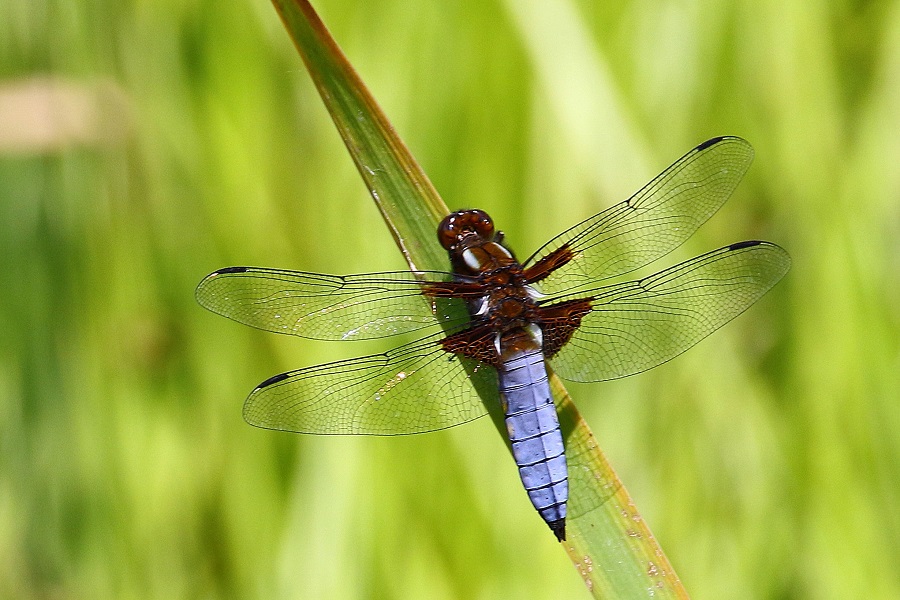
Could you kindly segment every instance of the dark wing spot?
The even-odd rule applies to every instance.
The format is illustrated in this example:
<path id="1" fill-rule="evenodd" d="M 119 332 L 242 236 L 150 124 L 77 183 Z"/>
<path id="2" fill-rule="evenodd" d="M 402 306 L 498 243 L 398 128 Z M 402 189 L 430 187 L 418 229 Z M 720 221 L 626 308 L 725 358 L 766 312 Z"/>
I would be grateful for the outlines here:
<path id="1" fill-rule="evenodd" d="M 739 242 L 729 245 L 729 250 L 739 250 L 741 249 L 759 245 L 763 242 L 750 239 L 749 241 L 745 241 Z"/>
<path id="2" fill-rule="evenodd" d="M 289 373 L 282 373 L 271 377 L 266 380 L 258 385 L 256 389 L 261 389 L 269 386 L 284 380 L 289 377 Z"/>
<path id="3" fill-rule="evenodd" d="M 726 136 L 719 136 L 710 139 L 698 145 L 695 149 L 697 151 L 701 151 L 714 145 L 725 139 Z"/>
<path id="4" fill-rule="evenodd" d="M 235 273 L 242 273 L 248 271 L 248 267 L 240 267 L 237 266 L 233 267 L 228 267 L 220 269 L 214 272 L 213 275 Z"/>

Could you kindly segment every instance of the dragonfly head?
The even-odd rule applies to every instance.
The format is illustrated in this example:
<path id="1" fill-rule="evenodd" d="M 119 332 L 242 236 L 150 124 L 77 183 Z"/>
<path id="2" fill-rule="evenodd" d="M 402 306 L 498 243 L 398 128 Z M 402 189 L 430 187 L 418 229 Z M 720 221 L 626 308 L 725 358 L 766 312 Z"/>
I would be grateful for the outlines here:
<path id="1" fill-rule="evenodd" d="M 492 219 L 484 211 L 476 209 L 469 209 L 454 212 L 443 219 L 437 230 L 438 238 L 442 246 L 449 251 L 453 251 L 457 249 L 459 243 L 471 236 L 475 236 L 484 242 L 493 241 L 495 236 L 495 231 Z"/>

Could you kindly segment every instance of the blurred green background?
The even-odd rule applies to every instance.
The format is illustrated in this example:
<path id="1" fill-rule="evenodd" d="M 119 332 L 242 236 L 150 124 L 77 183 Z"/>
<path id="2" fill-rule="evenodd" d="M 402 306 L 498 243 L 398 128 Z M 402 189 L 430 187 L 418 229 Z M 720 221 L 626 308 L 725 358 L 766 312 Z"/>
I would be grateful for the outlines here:
<path id="1" fill-rule="evenodd" d="M 265 0 L 146 2 L 36 0 L 0 3 L 0 252 L 6 269 L 0 296 L 0 598 L 561 598 L 586 596 L 579 577 L 529 504 L 505 446 L 487 419 L 446 432 L 388 439 L 298 436 L 253 429 L 240 419 L 241 401 L 258 382 L 282 370 L 365 353 L 386 345 L 320 343 L 262 333 L 207 313 L 194 303 L 193 288 L 208 271 L 237 263 L 342 273 L 405 268 L 272 7 Z M 900 598 L 900 116 L 900 2 L 669 0 L 665 1 L 512 0 L 493 2 L 319 0 L 315 5 L 451 208 L 478 206 L 490 212 L 521 256 L 573 223 L 623 199 L 694 145 L 717 134 L 742 135 L 757 148 L 757 161 L 729 204 L 680 249 L 655 268 L 740 239 L 767 239 L 785 246 L 795 259 L 789 276 L 753 309 L 679 359 L 635 378 L 569 389 L 693 598 Z"/>

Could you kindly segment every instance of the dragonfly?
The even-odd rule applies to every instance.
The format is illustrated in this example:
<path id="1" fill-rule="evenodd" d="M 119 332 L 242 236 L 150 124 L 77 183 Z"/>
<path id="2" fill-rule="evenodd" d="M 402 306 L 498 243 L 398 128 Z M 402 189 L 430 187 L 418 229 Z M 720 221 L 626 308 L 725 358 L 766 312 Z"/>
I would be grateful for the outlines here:
<path id="1" fill-rule="evenodd" d="M 567 229 L 520 263 L 486 212 L 474 208 L 449 214 L 438 226 L 437 239 L 449 255 L 448 271 L 397 271 L 344 276 L 257 267 L 225 267 L 203 278 L 195 293 L 201 306 L 241 323 L 267 331 L 321 340 L 361 340 L 419 332 L 421 338 L 386 352 L 275 374 L 252 390 L 243 407 L 244 420 L 257 427 L 301 433 L 391 435 L 423 433 L 453 427 L 486 415 L 491 402 L 502 407 L 515 463 L 530 501 L 560 542 L 565 540 L 569 488 L 565 446 L 548 380 L 548 366 L 562 378 L 578 382 L 610 380 L 639 373 L 672 359 L 750 307 L 784 276 L 792 264 L 786 251 L 772 243 L 754 240 L 730 244 L 641 279 L 618 283 L 607 281 L 645 266 L 680 246 L 726 202 L 748 169 L 754 154 L 748 141 L 727 135 L 705 141 L 688 152 L 631 197 Z"/>

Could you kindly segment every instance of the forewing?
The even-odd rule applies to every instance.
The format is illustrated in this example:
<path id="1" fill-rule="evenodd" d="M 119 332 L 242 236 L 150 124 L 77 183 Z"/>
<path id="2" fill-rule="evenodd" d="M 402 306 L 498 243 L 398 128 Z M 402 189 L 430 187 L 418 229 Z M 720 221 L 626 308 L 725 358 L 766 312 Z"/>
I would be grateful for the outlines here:
<path id="1" fill-rule="evenodd" d="M 381 354 L 330 363 L 277 375 L 259 385 L 246 400 L 243 413 L 248 423 L 264 428 L 304 433 L 390 435 L 419 433 L 451 427 L 481 417 L 486 411 L 479 390 L 486 398 L 497 397 L 496 372 L 492 367 L 445 351 L 441 345 L 442 334 L 438 334 Z"/>
<path id="2" fill-rule="evenodd" d="M 451 298 L 432 298 L 422 294 L 428 285 L 453 286 L 446 282 L 452 275 L 440 272 L 413 273 L 406 271 L 343 276 L 251 267 L 230 267 L 215 272 L 203 279 L 196 290 L 196 299 L 205 308 L 244 324 L 268 331 L 324 340 L 370 339 L 414 331 L 435 325 L 454 326 L 467 320 L 467 314 L 461 302 Z"/>
<path id="3" fill-rule="evenodd" d="M 754 241 L 735 244 L 703 255 L 641 280 L 597 289 L 577 296 L 589 300 L 592 310 L 581 318 L 581 323 L 551 361 L 554 370 L 563 378 L 583 382 L 613 379 L 638 373 L 663 363 L 683 352 L 748 308 L 780 280 L 789 269 L 791 260 L 783 249 L 771 243 Z M 553 300 L 575 301 L 574 294 Z"/>
<path id="4" fill-rule="evenodd" d="M 683 243 L 689 237 L 724 204 L 748 169 L 753 157 L 752 147 L 745 140 L 735 137 L 721 137 L 709 140 L 691 150 L 630 198 L 576 225 L 550 241 L 525 262 L 527 279 L 539 282 L 542 292 L 549 294 L 561 292 L 634 270 L 668 253 Z"/>

